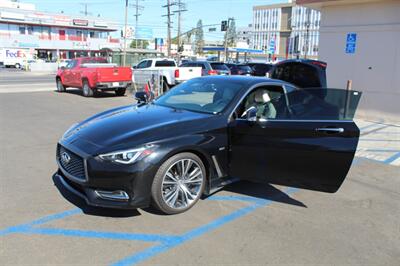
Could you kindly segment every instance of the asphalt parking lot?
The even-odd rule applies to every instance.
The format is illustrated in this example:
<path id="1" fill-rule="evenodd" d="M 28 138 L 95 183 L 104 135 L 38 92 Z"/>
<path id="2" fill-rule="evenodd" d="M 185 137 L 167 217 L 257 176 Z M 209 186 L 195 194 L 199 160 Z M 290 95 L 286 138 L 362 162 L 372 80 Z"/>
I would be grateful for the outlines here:
<path id="1" fill-rule="evenodd" d="M 294 265 L 344 265 L 399 265 L 400 252 L 400 126 L 361 120 L 357 121 L 362 133 L 356 158 L 345 182 L 337 193 L 329 194 L 269 185 L 258 185 L 242 182 L 231 185 L 211 196 L 202 200 L 188 212 L 173 216 L 158 215 L 150 209 L 130 211 L 115 211 L 88 207 L 79 199 L 65 191 L 52 180 L 56 170 L 55 151 L 57 141 L 70 125 L 100 111 L 116 106 L 134 104 L 132 97 L 114 97 L 113 92 L 96 98 L 83 98 L 78 90 L 60 94 L 50 90 L 31 92 L 20 90 L 17 94 L 5 90 L 0 92 L 0 145 L 1 149 L 0 172 L 1 191 L 0 196 L 0 265 L 23 264 L 50 265 L 54 264 L 175 265 Z"/>

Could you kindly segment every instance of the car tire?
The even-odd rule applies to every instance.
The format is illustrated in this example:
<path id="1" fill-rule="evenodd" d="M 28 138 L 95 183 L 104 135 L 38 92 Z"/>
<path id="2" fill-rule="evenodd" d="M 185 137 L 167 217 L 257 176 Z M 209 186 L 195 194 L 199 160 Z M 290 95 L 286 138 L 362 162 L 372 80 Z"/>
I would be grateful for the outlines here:
<path id="1" fill-rule="evenodd" d="M 93 97 L 94 93 L 95 92 L 91 89 L 87 80 L 83 80 L 82 84 L 83 96 L 88 97 Z"/>
<path id="2" fill-rule="evenodd" d="M 163 78 L 163 83 L 162 92 L 165 93 L 170 89 L 170 87 L 166 79 L 167 78 Z"/>
<path id="3" fill-rule="evenodd" d="M 65 92 L 66 90 L 65 86 L 63 85 L 61 80 L 59 77 L 56 81 L 57 88 L 57 92 Z"/>
<path id="4" fill-rule="evenodd" d="M 21 67 L 22 66 L 18 63 L 16 63 L 15 66 L 16 69 L 20 69 Z"/>
<path id="5" fill-rule="evenodd" d="M 151 190 L 152 204 L 157 209 L 166 214 L 176 214 L 184 212 L 194 206 L 201 196 L 204 190 L 206 181 L 206 169 L 201 159 L 196 154 L 186 152 L 177 154 L 169 158 L 161 165 L 156 174 L 153 181 Z"/>
<path id="6" fill-rule="evenodd" d="M 126 88 L 119 88 L 115 90 L 116 97 L 117 96 L 124 96 L 126 92 Z"/>

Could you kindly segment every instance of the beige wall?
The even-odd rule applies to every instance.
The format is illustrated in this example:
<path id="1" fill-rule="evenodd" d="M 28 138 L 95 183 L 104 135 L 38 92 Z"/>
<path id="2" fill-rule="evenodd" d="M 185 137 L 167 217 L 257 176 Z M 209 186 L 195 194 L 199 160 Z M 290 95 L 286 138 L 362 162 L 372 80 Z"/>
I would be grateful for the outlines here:
<path id="1" fill-rule="evenodd" d="M 360 90 L 364 92 L 357 115 L 371 119 L 400 122 L 400 1 L 381 1 L 362 4 L 325 6 L 321 7 L 322 15 L 320 34 L 320 42 L 319 59 L 328 62 L 327 74 L 329 87 L 345 88 L 347 79 L 353 80 L 353 89 Z M 345 54 L 346 33 L 357 32 L 356 54 Z"/>

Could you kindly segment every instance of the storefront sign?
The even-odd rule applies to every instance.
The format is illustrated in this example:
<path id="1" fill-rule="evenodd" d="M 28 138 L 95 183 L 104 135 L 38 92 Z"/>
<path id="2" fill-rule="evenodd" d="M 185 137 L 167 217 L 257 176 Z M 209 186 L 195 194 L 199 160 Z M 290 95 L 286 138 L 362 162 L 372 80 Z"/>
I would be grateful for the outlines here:
<path id="1" fill-rule="evenodd" d="M 94 24 L 95 27 L 99 27 L 106 28 L 108 27 L 108 24 L 105 22 L 99 21 L 95 21 Z"/>
<path id="2" fill-rule="evenodd" d="M 1 11 L 0 13 L 0 17 L 4 19 L 21 20 L 25 20 L 25 18 L 24 14 L 17 13 L 4 11 Z"/>
<path id="3" fill-rule="evenodd" d="M 88 20 L 80 19 L 73 19 L 73 24 L 79 26 L 88 26 Z"/>

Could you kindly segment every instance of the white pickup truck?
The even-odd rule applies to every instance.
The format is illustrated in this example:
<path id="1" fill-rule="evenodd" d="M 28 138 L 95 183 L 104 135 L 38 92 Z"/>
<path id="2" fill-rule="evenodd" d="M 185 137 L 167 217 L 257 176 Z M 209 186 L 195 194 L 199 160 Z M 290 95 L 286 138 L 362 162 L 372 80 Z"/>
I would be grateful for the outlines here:
<path id="1" fill-rule="evenodd" d="M 175 60 L 166 58 L 152 58 L 148 59 L 141 60 L 137 65 L 133 67 L 133 81 L 137 84 L 142 84 L 146 83 L 149 78 L 149 75 L 157 74 L 163 82 L 163 92 L 167 91 L 171 87 L 188 80 L 202 75 L 201 67 L 177 67 Z"/>

